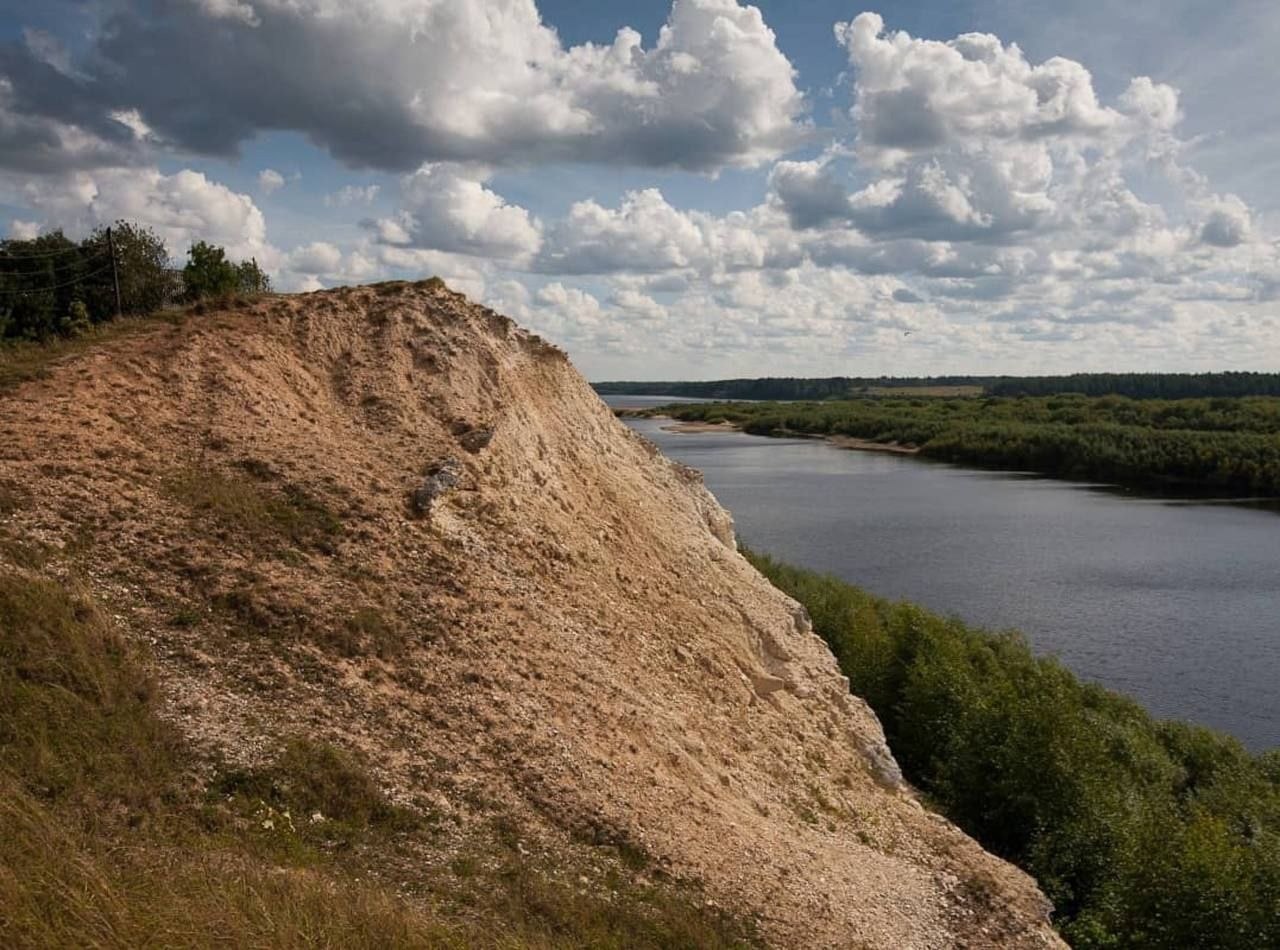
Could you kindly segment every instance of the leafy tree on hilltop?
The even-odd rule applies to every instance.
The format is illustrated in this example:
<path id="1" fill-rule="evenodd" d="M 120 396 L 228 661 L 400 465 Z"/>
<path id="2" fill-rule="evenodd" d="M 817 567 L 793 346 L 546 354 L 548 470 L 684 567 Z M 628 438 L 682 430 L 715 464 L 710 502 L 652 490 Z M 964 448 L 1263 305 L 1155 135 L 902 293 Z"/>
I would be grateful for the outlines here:
<path id="1" fill-rule="evenodd" d="M 195 299 L 228 295 L 238 291 L 240 278 L 238 267 L 227 259 L 225 249 L 200 240 L 192 245 L 189 251 L 189 259 L 183 271 L 183 278 L 188 298 Z"/>
<path id="2" fill-rule="evenodd" d="M 248 294 L 265 293 L 270 291 L 270 280 L 266 272 L 262 270 L 254 257 L 237 265 L 237 279 L 239 292 Z"/>
<path id="3" fill-rule="evenodd" d="M 188 299 L 196 300 L 207 297 L 218 297 L 237 293 L 252 294 L 270 292 L 270 279 L 255 259 L 234 263 L 228 259 L 224 248 L 201 241 L 192 245 L 189 251 L 189 260 L 182 273 Z"/>
<path id="4" fill-rule="evenodd" d="M 80 282 L 101 266 L 101 261 L 87 260 L 82 248 L 57 229 L 30 240 L 12 240 L 0 242 L 0 322 L 5 336 L 29 339 L 41 339 L 68 331 L 72 301 L 81 295 Z"/>
<path id="5" fill-rule="evenodd" d="M 121 309 L 126 314 L 144 314 L 153 312 L 172 302 L 180 290 L 170 265 L 170 254 L 163 240 L 150 228 L 118 220 L 111 228 L 115 248 L 121 295 Z M 92 319 L 99 323 L 115 313 L 115 300 L 110 274 L 106 273 L 94 281 L 83 296 Z M 107 227 L 99 227 L 81 244 L 90 255 L 106 254 L 108 250 Z"/>

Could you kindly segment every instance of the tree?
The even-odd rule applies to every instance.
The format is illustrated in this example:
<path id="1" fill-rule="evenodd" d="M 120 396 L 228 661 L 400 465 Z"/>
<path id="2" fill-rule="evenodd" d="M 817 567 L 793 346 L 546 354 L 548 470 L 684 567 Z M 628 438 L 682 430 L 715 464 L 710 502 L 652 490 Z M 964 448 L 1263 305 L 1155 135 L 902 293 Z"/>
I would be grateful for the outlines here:
<path id="1" fill-rule="evenodd" d="M 73 299 L 79 289 L 76 283 L 101 263 L 86 261 L 79 247 L 59 230 L 47 233 L 30 240 L 11 240 L 0 242 L 0 312 L 7 336 L 31 339 L 43 339 L 61 331 Z"/>
<path id="2" fill-rule="evenodd" d="M 153 312 L 172 302 L 178 291 L 170 263 L 170 254 L 163 240 L 150 228 L 119 220 L 111 227 L 117 258 L 123 309 L 125 313 L 138 314 Z M 86 242 L 105 242 L 105 228 L 98 228 Z"/>
<path id="3" fill-rule="evenodd" d="M 250 294 L 265 293 L 270 291 L 270 281 L 268 275 L 260 267 L 254 257 L 249 260 L 242 262 L 237 266 L 238 289 L 241 293 Z"/>
<path id="4" fill-rule="evenodd" d="M 153 312 L 173 302 L 180 291 L 171 268 L 169 251 L 161 238 L 151 229 L 124 221 L 117 221 L 111 228 L 120 283 L 122 311 L 127 314 L 144 314 Z M 115 315 L 114 289 L 109 271 L 95 277 L 82 292 L 92 320 L 101 322 Z M 80 245 L 88 257 L 108 254 L 109 248 L 106 227 L 99 227 Z"/>
<path id="5" fill-rule="evenodd" d="M 183 280 L 188 298 L 194 300 L 212 296 L 222 296 L 234 293 L 239 289 L 240 279 L 238 266 L 227 260 L 224 248 L 201 241 L 192 245 L 189 251 L 189 259 L 183 271 Z"/>

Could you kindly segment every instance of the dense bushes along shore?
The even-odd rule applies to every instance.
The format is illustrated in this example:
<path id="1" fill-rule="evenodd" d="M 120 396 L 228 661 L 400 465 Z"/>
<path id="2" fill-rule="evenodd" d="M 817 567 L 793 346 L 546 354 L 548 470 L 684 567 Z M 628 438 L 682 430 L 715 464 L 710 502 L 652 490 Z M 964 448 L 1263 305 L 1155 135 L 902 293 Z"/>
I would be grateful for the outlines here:
<path id="1" fill-rule="evenodd" d="M 1034 471 L 1057 476 L 1153 486 L 1183 486 L 1237 495 L 1280 495 L 1280 398 L 1261 397 L 1166 400 L 1134 400 L 1123 397 L 1058 396 L 1054 397 L 869 399 L 791 403 L 713 403 L 674 405 L 657 411 L 685 421 L 729 421 L 754 434 L 801 433 L 839 435 L 919 446 L 922 454 L 942 460 L 1005 469 Z"/>
<path id="2" fill-rule="evenodd" d="M 1060 376 L 825 377 L 821 378 L 789 377 L 744 378 L 704 381 L 605 381 L 592 384 L 599 393 L 703 398 L 721 400 L 812 400 L 849 398 L 862 393 L 883 393 L 911 389 L 927 396 L 929 390 L 972 390 L 995 396 L 1046 395 L 1073 393 L 1096 396 L 1108 395 L 1170 399 L 1267 395 L 1280 396 L 1280 373 L 1240 372 L 1213 373 L 1082 373 Z"/>
<path id="3" fill-rule="evenodd" d="M 1055 923 L 1076 948 L 1244 949 L 1280 946 L 1280 750 L 1253 757 L 1234 739 L 1196 726 L 1154 720 L 1132 701 L 1098 686 L 1084 683 L 1052 659 L 1036 659 L 1018 635 L 986 633 L 907 604 L 890 603 L 837 580 L 746 552 L 770 581 L 803 603 L 857 692 L 876 709 L 902 770 L 939 808 L 988 848 L 1033 873 L 1056 906 Z"/>

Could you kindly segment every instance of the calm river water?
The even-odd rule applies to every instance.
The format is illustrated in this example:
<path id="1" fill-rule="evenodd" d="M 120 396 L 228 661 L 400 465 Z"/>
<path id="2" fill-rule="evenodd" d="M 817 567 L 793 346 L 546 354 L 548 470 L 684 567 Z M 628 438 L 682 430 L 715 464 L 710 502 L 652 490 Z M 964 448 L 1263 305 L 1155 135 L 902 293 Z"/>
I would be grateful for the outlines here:
<path id="1" fill-rule="evenodd" d="M 1131 695 L 1157 716 L 1199 722 L 1232 733 L 1256 751 L 1280 745 L 1280 513 L 1221 504 L 1140 498 L 1071 482 L 959 468 L 906 457 L 838 449 L 821 441 L 763 438 L 736 433 L 684 434 L 662 431 L 663 420 L 628 421 L 670 456 L 703 471 L 708 486 L 733 514 L 743 542 L 798 565 L 830 572 L 882 596 L 907 599 L 987 628 L 1020 628 L 1039 652 L 1055 654 L 1076 673 Z M 611 405 L 647 404 L 633 397 L 611 397 Z"/>

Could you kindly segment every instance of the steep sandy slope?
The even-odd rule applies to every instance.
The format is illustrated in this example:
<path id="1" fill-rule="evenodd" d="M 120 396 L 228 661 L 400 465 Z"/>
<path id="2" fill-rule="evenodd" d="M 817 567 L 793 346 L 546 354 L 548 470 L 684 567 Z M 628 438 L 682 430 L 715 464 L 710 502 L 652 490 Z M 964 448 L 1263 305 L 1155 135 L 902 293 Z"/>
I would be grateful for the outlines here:
<path id="1" fill-rule="evenodd" d="M 670 462 L 613 418 L 559 351 L 432 281 L 271 298 L 99 348 L 7 398 L 0 426 L 0 478 L 27 486 L 35 501 L 14 516 L 31 539 L 86 550 L 90 583 L 129 634 L 152 644 L 173 718 L 203 747 L 252 763 L 285 735 L 302 733 L 365 749 L 396 799 L 437 815 L 510 814 L 548 841 L 563 836 L 625 846 L 653 871 L 702 881 L 712 901 L 759 918 L 764 934 L 781 946 L 1052 946 L 1044 900 L 1030 880 L 924 809 L 898 779 L 875 716 L 856 698 L 798 606 L 771 587 L 735 552 L 730 519 L 690 471 Z"/>

